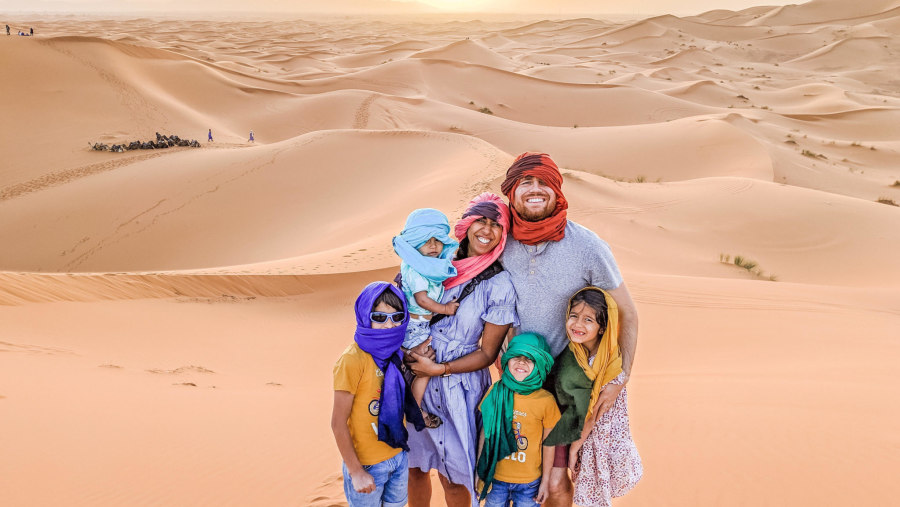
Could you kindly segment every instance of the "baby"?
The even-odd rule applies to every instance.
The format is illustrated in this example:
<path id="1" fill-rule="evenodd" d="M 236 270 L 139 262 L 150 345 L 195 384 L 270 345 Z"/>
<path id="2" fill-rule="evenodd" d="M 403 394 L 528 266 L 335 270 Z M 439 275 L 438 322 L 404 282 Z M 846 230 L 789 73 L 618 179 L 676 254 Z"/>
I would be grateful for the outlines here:
<path id="1" fill-rule="evenodd" d="M 425 355 L 429 342 L 431 317 L 435 314 L 455 315 L 459 302 L 440 303 L 444 293 L 443 281 L 458 274 L 451 261 L 459 243 L 449 237 L 450 227 L 447 217 L 437 209 L 424 208 L 413 211 L 408 217 L 403 231 L 393 239 L 394 250 L 401 259 L 401 288 L 408 301 L 410 320 L 402 347 Z M 416 377 L 410 383 L 412 393 L 420 408 L 429 377 Z M 438 427 L 442 422 L 438 416 L 422 412 L 428 428 Z"/>

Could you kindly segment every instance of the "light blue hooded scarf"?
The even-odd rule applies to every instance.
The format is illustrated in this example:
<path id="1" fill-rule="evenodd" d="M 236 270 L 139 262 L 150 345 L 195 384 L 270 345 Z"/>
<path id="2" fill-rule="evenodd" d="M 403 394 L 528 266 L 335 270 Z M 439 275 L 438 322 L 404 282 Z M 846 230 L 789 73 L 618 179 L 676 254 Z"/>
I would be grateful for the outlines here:
<path id="1" fill-rule="evenodd" d="M 427 208 L 414 210 L 408 217 L 404 229 L 399 235 L 393 238 L 393 244 L 394 250 L 404 263 L 428 280 L 437 283 L 441 282 L 450 277 L 456 276 L 457 272 L 451 261 L 459 243 L 449 236 L 450 228 L 447 217 L 441 212 L 435 209 Z M 438 257 L 426 257 L 417 250 L 433 237 L 445 245 Z"/>

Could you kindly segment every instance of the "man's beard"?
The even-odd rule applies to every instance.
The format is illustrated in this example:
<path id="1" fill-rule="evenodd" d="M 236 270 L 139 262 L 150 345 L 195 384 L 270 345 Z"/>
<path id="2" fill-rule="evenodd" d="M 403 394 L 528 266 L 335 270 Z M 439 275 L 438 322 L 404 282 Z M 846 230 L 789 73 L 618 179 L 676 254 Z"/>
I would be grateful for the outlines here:
<path id="1" fill-rule="evenodd" d="M 521 218 L 527 221 L 532 222 L 536 222 L 544 219 L 550 216 L 553 212 L 555 208 L 555 202 L 553 209 L 548 206 L 543 209 L 545 210 L 532 212 L 524 208 L 524 206 L 520 207 L 519 205 L 513 206 Z"/>

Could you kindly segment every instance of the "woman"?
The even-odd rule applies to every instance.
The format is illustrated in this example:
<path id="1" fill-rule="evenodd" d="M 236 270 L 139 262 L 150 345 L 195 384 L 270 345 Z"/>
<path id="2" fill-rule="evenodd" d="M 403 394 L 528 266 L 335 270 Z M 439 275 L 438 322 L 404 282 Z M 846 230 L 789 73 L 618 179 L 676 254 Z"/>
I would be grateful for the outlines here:
<path id="1" fill-rule="evenodd" d="M 458 300 L 459 306 L 454 316 L 433 316 L 431 323 L 431 344 L 435 358 L 412 353 L 410 368 L 419 376 L 430 377 L 422 407 L 444 420 L 439 427 L 418 432 L 410 430 L 409 481 L 409 507 L 429 507 L 432 492 L 429 471 L 434 468 L 438 471 L 448 507 L 478 506 L 477 497 L 474 492 L 477 439 L 481 424 L 476 415 L 476 409 L 491 382 L 487 367 L 496 360 L 502 342 L 510 326 L 517 323 L 515 292 L 509 277 L 497 261 L 505 245 L 509 226 L 509 211 L 501 199 L 494 194 L 483 193 L 471 201 L 461 220 L 455 225 L 455 234 L 460 240 L 460 246 L 454 263 L 459 275 L 445 281 L 445 292 L 442 303 Z"/>

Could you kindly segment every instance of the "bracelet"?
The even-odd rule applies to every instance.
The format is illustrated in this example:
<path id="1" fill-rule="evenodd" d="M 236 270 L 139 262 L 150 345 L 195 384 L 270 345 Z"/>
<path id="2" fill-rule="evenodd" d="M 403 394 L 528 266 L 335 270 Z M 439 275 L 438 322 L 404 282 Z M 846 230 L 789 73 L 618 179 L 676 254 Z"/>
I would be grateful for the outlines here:
<path id="1" fill-rule="evenodd" d="M 446 362 L 441 364 L 445 365 L 444 366 L 444 373 L 440 376 L 445 377 L 449 377 L 451 373 L 450 368 L 450 366 L 448 362 Z"/>

